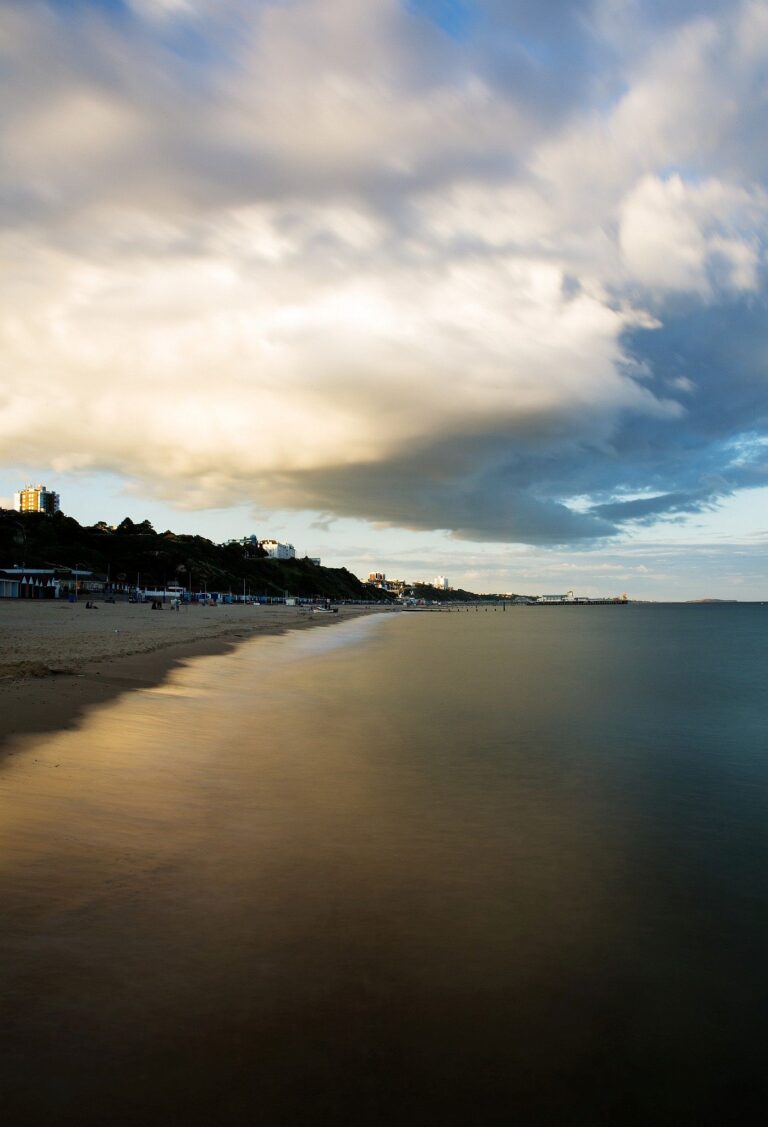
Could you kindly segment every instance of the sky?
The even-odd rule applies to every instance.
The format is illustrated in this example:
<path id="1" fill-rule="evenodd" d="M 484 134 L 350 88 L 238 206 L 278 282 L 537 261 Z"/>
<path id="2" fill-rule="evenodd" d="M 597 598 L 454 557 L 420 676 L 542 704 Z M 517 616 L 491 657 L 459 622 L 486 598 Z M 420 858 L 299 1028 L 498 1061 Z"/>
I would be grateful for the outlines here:
<path id="1" fill-rule="evenodd" d="M 452 584 L 482 591 L 621 593 L 640 598 L 768 598 L 768 343 L 766 241 L 768 210 L 768 0 L 124 0 L 0 0 L 0 505 L 30 480 L 59 490 L 64 511 L 84 522 L 135 518 L 221 540 L 253 533 L 285 539 L 327 563 L 413 580 L 445 574 Z"/>

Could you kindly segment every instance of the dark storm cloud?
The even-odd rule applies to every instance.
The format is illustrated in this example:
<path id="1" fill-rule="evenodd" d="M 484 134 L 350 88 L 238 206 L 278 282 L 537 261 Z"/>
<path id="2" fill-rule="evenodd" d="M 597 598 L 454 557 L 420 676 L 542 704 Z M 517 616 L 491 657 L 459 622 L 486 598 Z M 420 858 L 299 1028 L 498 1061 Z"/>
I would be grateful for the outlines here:
<path id="1" fill-rule="evenodd" d="M 678 492 L 665 494 L 658 496 L 615 502 L 595 506 L 589 511 L 608 520 L 624 522 L 630 521 L 653 523 L 661 515 L 668 515 L 674 513 L 690 513 L 700 511 L 713 501 L 713 496 L 710 492 L 702 496 L 691 493 Z"/>
<path id="2" fill-rule="evenodd" d="M 556 544 L 610 536 L 618 530 L 614 523 L 599 516 L 575 512 L 547 496 L 536 496 L 515 479 L 520 475 L 503 466 L 463 476 L 451 471 L 450 451 L 434 449 L 414 458 L 379 466 L 342 466 L 282 479 L 279 494 L 282 503 L 307 498 L 310 507 L 320 508 L 325 501 L 340 516 L 365 518 L 375 511 L 377 521 L 400 527 L 423 530 L 439 527 L 452 531 L 457 538 L 487 541 Z"/>

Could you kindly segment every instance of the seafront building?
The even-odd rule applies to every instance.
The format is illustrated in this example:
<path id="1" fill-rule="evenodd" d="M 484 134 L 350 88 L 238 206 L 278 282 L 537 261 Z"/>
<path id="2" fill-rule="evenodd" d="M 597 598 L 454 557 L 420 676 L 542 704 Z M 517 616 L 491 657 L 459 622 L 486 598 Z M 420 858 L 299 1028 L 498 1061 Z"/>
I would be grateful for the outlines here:
<path id="1" fill-rule="evenodd" d="M 228 544 L 236 544 L 242 546 L 247 554 L 255 548 L 263 550 L 269 558 L 278 559 L 294 559 L 296 555 L 295 547 L 291 544 L 278 541 L 274 539 L 267 539 L 261 540 L 254 534 L 248 536 L 227 541 Z"/>
<path id="2" fill-rule="evenodd" d="M 95 576 L 91 570 L 80 568 L 34 568 L 13 566 L 0 569 L 0 598 L 46 600 L 65 598 L 78 592 L 97 593 L 103 592 L 105 585 L 103 577 Z"/>
<path id="3" fill-rule="evenodd" d="M 379 572 L 371 572 L 367 577 L 366 584 L 375 588 L 400 595 L 408 585 L 405 580 L 395 579 L 387 579 L 386 574 Z"/>
<path id="4" fill-rule="evenodd" d="M 296 555 L 295 549 L 292 544 L 279 542 L 273 539 L 260 540 L 260 546 L 267 554 L 268 558 L 279 559 L 293 559 Z"/>
<path id="5" fill-rule="evenodd" d="M 11 598 L 16 599 L 20 597 L 20 580 L 13 574 L 0 570 L 0 598 Z"/>
<path id="6" fill-rule="evenodd" d="M 60 505 L 59 493 L 48 490 L 45 485 L 39 484 L 37 485 L 28 485 L 14 494 L 14 509 L 18 512 L 32 512 L 52 515 L 59 511 Z"/>

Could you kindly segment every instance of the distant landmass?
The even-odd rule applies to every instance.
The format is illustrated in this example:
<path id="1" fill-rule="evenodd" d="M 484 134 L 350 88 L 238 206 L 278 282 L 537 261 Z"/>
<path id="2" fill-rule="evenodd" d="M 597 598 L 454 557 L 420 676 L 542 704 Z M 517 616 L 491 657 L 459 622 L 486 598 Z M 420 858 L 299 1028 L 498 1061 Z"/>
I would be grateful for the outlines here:
<path id="1" fill-rule="evenodd" d="M 721 604 L 719 603 L 727 604 L 736 603 L 740 600 L 732 599 L 708 598 L 701 598 L 699 599 L 686 600 L 686 603 L 693 604 Z"/>

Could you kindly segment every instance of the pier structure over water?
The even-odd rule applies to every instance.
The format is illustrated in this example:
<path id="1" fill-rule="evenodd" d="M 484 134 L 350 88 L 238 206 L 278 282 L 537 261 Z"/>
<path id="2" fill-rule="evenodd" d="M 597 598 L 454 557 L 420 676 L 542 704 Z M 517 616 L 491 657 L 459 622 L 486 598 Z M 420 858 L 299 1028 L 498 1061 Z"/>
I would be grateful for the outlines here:
<path id="1" fill-rule="evenodd" d="M 534 600 L 533 605 L 542 606 L 585 605 L 608 605 L 629 603 L 627 593 L 614 597 L 598 597 L 592 598 L 584 596 L 575 596 L 573 591 L 569 590 L 566 594 L 554 595 L 541 595 Z"/>

